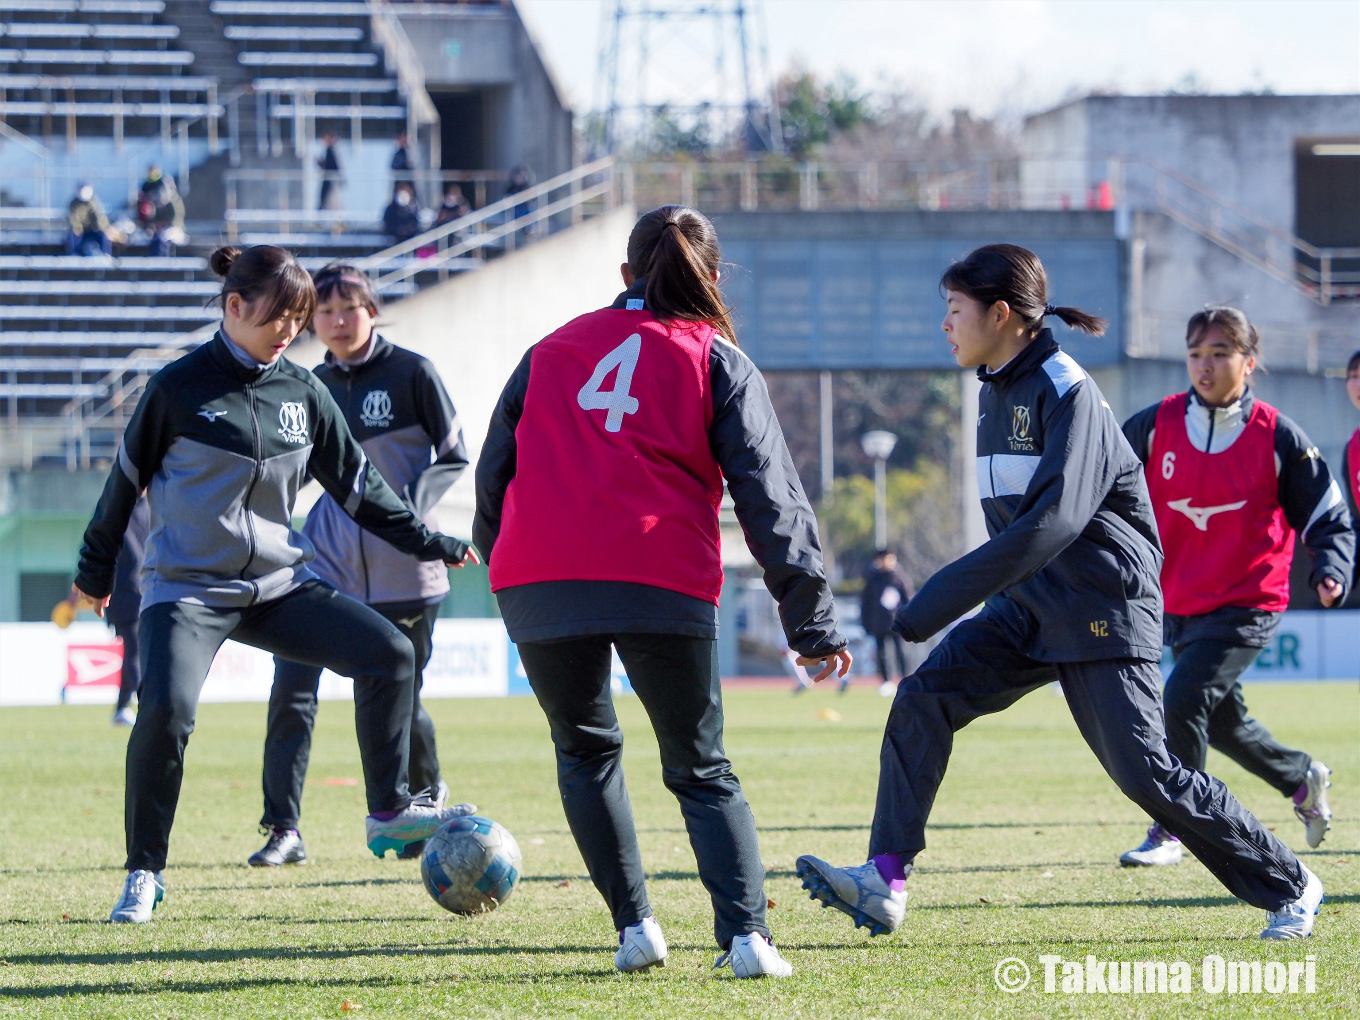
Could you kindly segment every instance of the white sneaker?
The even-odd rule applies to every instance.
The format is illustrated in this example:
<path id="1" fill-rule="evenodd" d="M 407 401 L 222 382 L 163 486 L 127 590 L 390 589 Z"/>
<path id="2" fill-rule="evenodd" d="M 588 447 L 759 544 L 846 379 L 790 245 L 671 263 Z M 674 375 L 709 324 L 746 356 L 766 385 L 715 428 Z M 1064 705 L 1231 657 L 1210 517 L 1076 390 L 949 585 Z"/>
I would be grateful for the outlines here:
<path id="1" fill-rule="evenodd" d="M 719 955 L 714 964 L 714 970 L 730 965 L 734 977 L 742 979 L 765 977 L 789 977 L 793 971 L 791 965 L 781 957 L 771 941 L 756 932 L 737 936 L 732 940 L 729 950 Z"/>
<path id="2" fill-rule="evenodd" d="M 124 708 L 116 710 L 112 717 L 112 725 L 116 727 L 131 727 L 135 724 L 136 714 L 134 710 L 130 707 L 124 707 Z"/>
<path id="3" fill-rule="evenodd" d="M 872 936 L 894 932 L 904 919 L 907 891 L 893 891 L 872 861 L 853 868 L 837 868 L 813 856 L 805 855 L 797 859 L 796 872 L 811 897 L 822 902 L 824 907 L 835 907 L 853 918 L 856 927 L 866 927 Z"/>
<path id="4" fill-rule="evenodd" d="M 400 853 L 407 844 L 427 839 L 448 822 L 458 818 L 476 814 L 476 805 L 466 803 L 443 807 L 413 802 L 390 820 L 380 820 L 369 814 L 365 821 L 367 847 L 380 859 L 390 849 Z"/>
<path id="5" fill-rule="evenodd" d="M 1167 866 L 1181 863 L 1183 856 L 1183 848 L 1180 841 L 1166 832 L 1155 823 L 1147 832 L 1146 840 L 1137 847 L 1121 855 L 1119 862 L 1123 867 L 1146 866 Z"/>
<path id="6" fill-rule="evenodd" d="M 886 698 L 894 698 L 897 690 L 897 683 L 890 681 L 885 681 L 880 684 L 878 691 L 879 695 Z"/>
<path id="7" fill-rule="evenodd" d="M 654 966 L 666 967 L 668 949 L 662 932 L 654 917 L 649 916 L 619 932 L 620 945 L 615 958 L 616 969 L 625 973 L 642 972 Z"/>
<path id="8" fill-rule="evenodd" d="M 1331 785 L 1329 778 L 1331 770 L 1321 762 L 1313 761 L 1306 776 L 1307 795 L 1301 803 L 1295 805 L 1294 812 L 1305 827 L 1307 844 L 1315 850 L 1324 840 L 1329 829 L 1332 815 L 1326 791 Z"/>
<path id="9" fill-rule="evenodd" d="M 153 912 L 164 896 L 164 886 L 161 873 L 144 870 L 135 870 L 128 873 L 122 893 L 110 916 L 110 923 L 145 923 L 151 921 Z"/>
<path id="10" fill-rule="evenodd" d="M 1282 907 L 1278 912 L 1267 912 L 1267 926 L 1260 935 L 1261 939 L 1278 940 L 1300 939 L 1310 936 L 1324 895 L 1323 883 L 1305 866 L 1301 865 L 1306 879 L 1305 890 L 1299 899 Z"/>

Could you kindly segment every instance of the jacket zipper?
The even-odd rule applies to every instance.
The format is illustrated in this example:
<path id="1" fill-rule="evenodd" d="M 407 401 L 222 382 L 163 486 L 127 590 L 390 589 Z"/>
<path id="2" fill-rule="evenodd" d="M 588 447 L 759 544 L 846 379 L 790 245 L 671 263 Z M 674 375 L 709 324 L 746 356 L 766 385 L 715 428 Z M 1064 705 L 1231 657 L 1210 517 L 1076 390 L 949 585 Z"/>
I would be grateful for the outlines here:
<path id="1" fill-rule="evenodd" d="M 364 586 L 364 600 L 366 604 L 370 601 L 371 592 L 370 587 L 369 573 L 364 546 L 364 529 L 355 524 L 358 534 L 359 555 L 362 569 Z M 346 386 L 347 396 L 345 412 L 346 421 L 352 420 L 353 376 L 352 371 L 346 371 Z"/>
<path id="2" fill-rule="evenodd" d="M 247 393 L 253 430 L 254 450 L 254 467 L 251 480 L 246 491 L 243 507 L 246 520 L 249 543 L 249 554 L 240 576 L 244 580 L 250 585 L 253 593 L 250 600 L 252 604 L 258 599 L 259 589 L 256 583 L 246 579 L 246 574 L 257 553 L 257 539 L 251 516 L 250 501 L 262 472 L 262 439 L 255 398 L 255 388 L 253 384 L 246 384 L 245 388 Z"/>

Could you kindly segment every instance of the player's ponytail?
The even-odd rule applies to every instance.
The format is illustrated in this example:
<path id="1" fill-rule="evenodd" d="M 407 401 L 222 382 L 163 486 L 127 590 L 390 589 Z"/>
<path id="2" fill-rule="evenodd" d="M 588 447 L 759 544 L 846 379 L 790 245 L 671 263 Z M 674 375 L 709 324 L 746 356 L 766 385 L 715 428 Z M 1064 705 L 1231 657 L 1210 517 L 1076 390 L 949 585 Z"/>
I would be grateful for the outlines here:
<path id="1" fill-rule="evenodd" d="M 1054 316 L 1072 328 L 1091 335 L 1102 336 L 1107 325 L 1106 320 L 1070 306 L 1055 306 L 1048 303 L 1046 274 L 1038 257 L 1028 249 L 1010 244 L 996 244 L 980 247 L 949 267 L 940 278 L 940 289 L 961 292 L 987 308 L 1003 300 L 1033 335 L 1038 335 L 1046 316 Z"/>
<path id="2" fill-rule="evenodd" d="M 635 277 L 646 280 L 645 305 L 658 319 L 706 323 L 714 328 L 729 342 L 736 344 L 736 335 L 730 312 L 714 277 L 719 271 L 721 258 L 717 235 L 710 221 L 695 209 L 671 204 L 644 214 L 634 226 L 627 245 L 628 264 Z"/>

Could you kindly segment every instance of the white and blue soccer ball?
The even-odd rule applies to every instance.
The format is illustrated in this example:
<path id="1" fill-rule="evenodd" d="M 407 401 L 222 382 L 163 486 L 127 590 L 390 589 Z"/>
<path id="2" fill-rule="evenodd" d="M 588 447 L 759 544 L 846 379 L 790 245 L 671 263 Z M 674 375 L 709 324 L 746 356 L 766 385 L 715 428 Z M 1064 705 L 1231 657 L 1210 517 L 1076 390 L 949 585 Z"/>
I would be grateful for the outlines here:
<path id="1" fill-rule="evenodd" d="M 421 861 L 421 872 L 425 887 L 433 899 L 447 910 L 460 914 L 474 914 L 494 910 L 508 899 L 518 883 L 522 866 L 521 850 L 512 834 L 500 824 L 488 818 L 473 815 L 455 819 L 444 826 L 428 839 Z"/>

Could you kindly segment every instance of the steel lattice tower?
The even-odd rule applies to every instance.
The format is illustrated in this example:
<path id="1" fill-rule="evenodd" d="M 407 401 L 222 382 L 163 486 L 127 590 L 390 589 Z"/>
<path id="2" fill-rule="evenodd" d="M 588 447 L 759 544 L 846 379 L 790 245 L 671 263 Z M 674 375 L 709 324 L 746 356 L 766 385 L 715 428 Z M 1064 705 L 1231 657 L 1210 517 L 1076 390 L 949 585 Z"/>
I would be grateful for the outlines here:
<path id="1" fill-rule="evenodd" d="M 777 151 L 783 147 L 777 105 L 774 101 L 762 0 L 603 0 L 591 146 L 596 156 L 647 144 L 665 130 L 696 148 L 727 144 L 737 137 L 749 151 Z"/>

